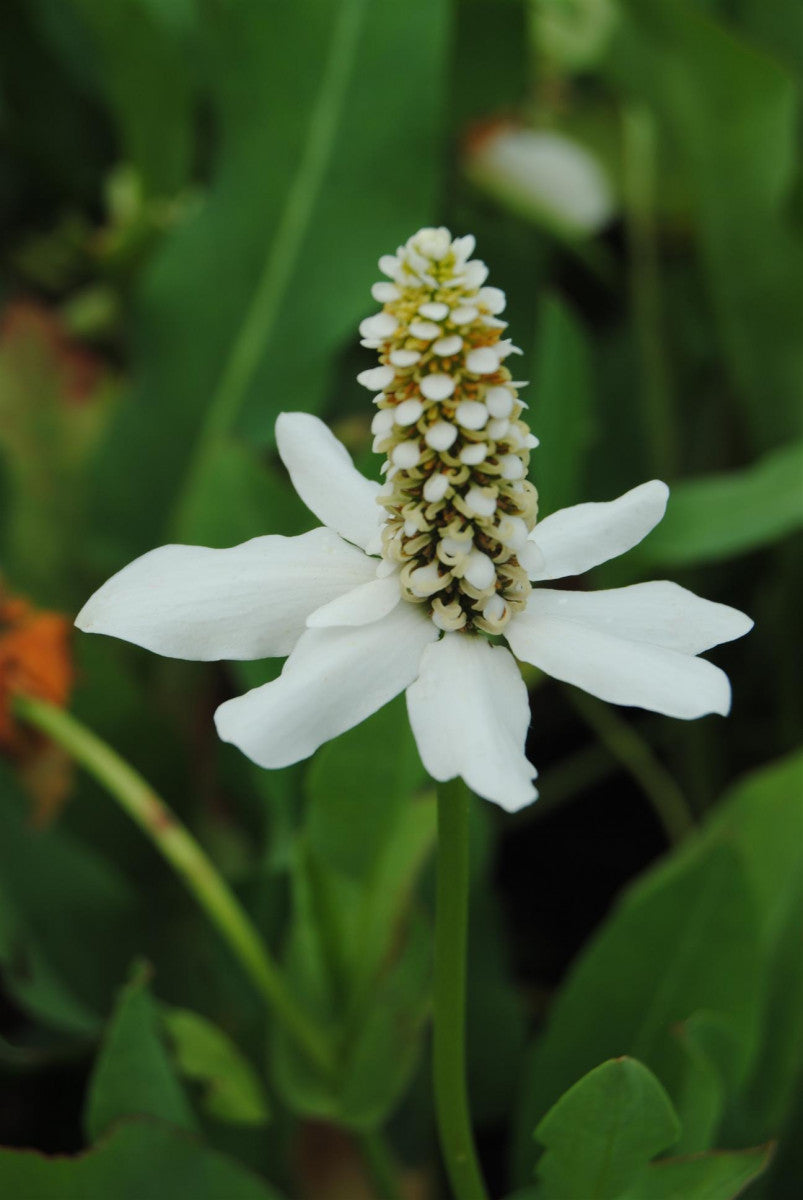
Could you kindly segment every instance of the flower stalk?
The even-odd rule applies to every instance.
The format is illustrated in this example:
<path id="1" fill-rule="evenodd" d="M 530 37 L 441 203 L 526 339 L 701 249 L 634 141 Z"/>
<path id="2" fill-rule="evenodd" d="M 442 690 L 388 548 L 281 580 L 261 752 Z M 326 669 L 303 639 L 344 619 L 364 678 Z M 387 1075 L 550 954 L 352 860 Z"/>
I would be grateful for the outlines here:
<path id="1" fill-rule="evenodd" d="M 288 990 L 279 969 L 251 921 L 207 855 L 167 805 L 126 761 L 69 713 L 49 703 L 24 694 L 16 694 L 13 703 L 15 715 L 56 742 L 91 774 L 134 820 L 184 882 L 228 944 L 275 1015 L 313 1065 L 327 1076 L 334 1068 L 334 1057 L 324 1035 L 306 1016 Z"/>
<path id="2" fill-rule="evenodd" d="M 450 1182 L 457 1200 L 487 1200 L 487 1193 L 475 1149 L 468 1101 L 465 1050 L 466 1001 L 465 996 L 468 917 L 470 847 L 469 840 L 469 792 L 462 780 L 458 779 L 438 785 L 438 837 L 434 1004 L 434 1086 L 438 1127 L 442 1152 Z"/>

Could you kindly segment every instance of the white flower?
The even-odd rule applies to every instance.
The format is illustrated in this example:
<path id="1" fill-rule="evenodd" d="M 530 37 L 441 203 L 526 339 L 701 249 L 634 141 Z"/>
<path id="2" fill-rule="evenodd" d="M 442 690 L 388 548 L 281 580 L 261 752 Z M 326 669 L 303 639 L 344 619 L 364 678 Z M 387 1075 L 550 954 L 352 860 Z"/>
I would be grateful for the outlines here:
<path id="1" fill-rule="evenodd" d="M 225 550 L 175 545 L 154 550 L 124 568 L 93 595 L 76 620 L 82 630 L 117 636 L 164 655 L 203 660 L 289 656 L 278 679 L 221 705 L 215 716 L 218 733 L 263 767 L 278 768 L 300 761 L 406 689 L 409 717 L 423 763 L 439 782 L 460 775 L 475 792 L 512 812 L 535 799 L 534 770 L 523 752 L 530 715 L 526 690 L 513 656 L 609 701 L 685 718 L 729 712 L 730 687 L 725 673 L 697 655 L 749 631 L 750 619 L 664 580 L 593 593 L 530 586 L 581 573 L 635 546 L 662 519 L 668 494 L 665 483 L 650 481 L 609 503 L 578 505 L 535 523 L 535 490 L 510 467 L 527 463 L 530 450 L 478 430 L 474 408 L 460 408 L 511 397 L 511 429 L 526 431 L 514 383 L 504 367 L 478 381 L 457 357 L 449 369 L 454 391 L 440 399 L 429 398 L 420 384 L 443 363 L 431 346 L 419 347 L 422 359 L 413 366 L 396 368 L 376 401 L 381 414 L 414 400 L 422 407 L 415 425 L 380 422 L 377 436 L 393 464 L 383 487 L 364 478 L 326 425 L 306 413 L 284 413 L 276 422 L 278 449 L 300 498 L 324 525 L 299 537 L 264 536 Z M 382 263 L 395 282 L 386 304 L 398 325 L 385 321 L 384 360 L 409 339 L 422 303 L 450 337 L 452 315 L 475 300 L 476 316 L 462 334 L 468 355 L 479 341 L 493 346 L 500 332 L 483 322 L 482 272 L 470 268 L 471 238 L 452 242 L 446 230 L 425 230 Z M 457 444 L 431 446 L 423 432 L 442 423 L 457 431 Z M 461 450 L 478 444 L 486 453 L 479 465 L 466 462 Z M 489 642 L 485 634 L 503 634 L 510 648 Z"/>

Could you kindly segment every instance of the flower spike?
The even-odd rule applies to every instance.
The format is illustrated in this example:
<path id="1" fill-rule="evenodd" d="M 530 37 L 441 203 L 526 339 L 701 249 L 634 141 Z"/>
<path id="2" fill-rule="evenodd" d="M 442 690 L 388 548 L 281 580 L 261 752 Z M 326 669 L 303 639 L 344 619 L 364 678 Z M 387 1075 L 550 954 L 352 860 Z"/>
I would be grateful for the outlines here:
<path id="1" fill-rule="evenodd" d="M 376 284 L 372 292 L 384 309 L 360 324 L 363 345 L 378 350 L 381 364 L 357 377 L 368 388 L 379 391 L 373 423 L 374 449 L 387 457 L 385 486 L 378 499 L 388 512 L 382 535 L 383 557 L 399 568 L 402 597 L 425 608 L 439 629 L 501 633 L 515 612 L 524 610 L 530 590 L 528 573 L 538 552 L 528 538 L 537 518 L 537 492 L 527 478 L 530 450 L 538 443 L 521 417 L 523 407 L 505 360 L 519 349 L 501 336 L 506 324 L 498 317 L 506 305 L 502 290 L 484 285 L 488 273 L 484 263 L 469 258 L 474 246 L 473 237 L 452 239 L 447 229 L 421 229 L 393 256 L 382 257 L 380 266 L 393 282 Z"/>

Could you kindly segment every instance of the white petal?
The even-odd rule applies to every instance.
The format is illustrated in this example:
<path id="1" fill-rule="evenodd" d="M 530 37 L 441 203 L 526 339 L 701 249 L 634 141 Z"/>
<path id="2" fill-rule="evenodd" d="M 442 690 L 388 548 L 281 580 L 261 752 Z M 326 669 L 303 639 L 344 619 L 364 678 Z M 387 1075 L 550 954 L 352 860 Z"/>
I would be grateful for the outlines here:
<path id="1" fill-rule="evenodd" d="M 441 335 L 442 331 L 440 326 L 432 322 L 420 320 L 413 320 L 409 327 L 410 332 L 413 337 L 425 341 L 431 341 L 437 338 Z"/>
<path id="2" fill-rule="evenodd" d="M 434 353 L 439 356 L 446 357 L 457 354 L 462 348 L 463 344 L 463 339 L 458 335 L 453 335 L 441 338 L 434 342 L 431 348 Z"/>
<path id="3" fill-rule="evenodd" d="M 407 690 L 408 713 L 423 764 L 434 779 L 444 781 L 460 775 L 474 792 L 512 812 L 535 800 L 537 793 L 531 781 L 537 773 L 523 753 L 530 716 L 527 692 L 516 663 L 504 647 L 492 646 L 483 639 L 453 632 L 424 650 L 418 679 Z"/>
<path id="4" fill-rule="evenodd" d="M 374 299 L 381 303 L 392 302 L 400 297 L 401 293 L 400 289 L 395 285 L 391 283 L 387 283 L 383 281 L 374 284 L 371 289 L 371 293 Z"/>
<path id="5" fill-rule="evenodd" d="M 428 478 L 425 483 L 423 489 L 424 498 L 430 503 L 435 503 L 443 499 L 450 486 L 450 482 L 447 476 L 439 473 L 435 473 Z"/>
<path id="6" fill-rule="evenodd" d="M 467 371 L 479 375 L 492 374 L 498 370 L 500 358 L 497 349 L 489 347 L 481 347 L 469 351 L 465 360 Z"/>
<path id="7" fill-rule="evenodd" d="M 488 390 L 484 397 L 484 402 L 491 416 L 495 418 L 506 418 L 510 416 L 514 405 L 514 398 L 508 387 L 496 386 Z"/>
<path id="8" fill-rule="evenodd" d="M 379 485 L 367 479 L 355 468 L 348 452 L 322 421 L 307 413 L 281 413 L 277 419 L 276 430 L 278 449 L 297 493 L 308 508 L 326 525 L 351 542 L 370 552 L 375 552 L 378 528 L 385 515 L 376 501 Z"/>
<path id="9" fill-rule="evenodd" d="M 384 410 L 391 412 L 391 423 L 394 422 L 402 426 L 408 426 L 413 424 L 418 421 L 424 410 L 424 405 L 419 399 L 414 398 L 402 401 L 394 410 Z"/>
<path id="10" fill-rule="evenodd" d="M 488 452 L 488 446 L 484 443 L 479 442 L 477 443 L 470 443 L 463 447 L 459 454 L 460 461 L 468 465 L 477 465 L 486 459 Z"/>
<path id="11" fill-rule="evenodd" d="M 479 430 L 488 422 L 488 410 L 484 404 L 477 401 L 463 400 L 456 406 L 455 416 L 460 425 L 467 429 Z"/>
<path id="12" fill-rule="evenodd" d="M 679 718 L 692 719 L 714 712 L 726 715 L 730 706 L 730 684 L 725 673 L 707 661 L 663 647 L 625 639 L 573 621 L 526 612 L 514 615 L 504 633 L 517 658 L 531 663 L 553 677 L 575 685 L 604 700 L 623 705 L 636 706 Z"/>
<path id="13" fill-rule="evenodd" d="M 401 596 L 399 581 L 396 573 L 386 576 L 372 579 L 347 592 L 319 608 L 308 616 L 306 624 L 311 628 L 323 628 L 335 626 L 355 626 L 371 623 L 387 615 L 399 603 Z"/>
<path id="14" fill-rule="evenodd" d="M 497 577 L 493 560 L 479 550 L 473 549 L 469 555 L 465 568 L 464 575 L 469 584 L 480 590 L 484 590 L 492 585 Z"/>
<path id="15" fill-rule="evenodd" d="M 391 458 L 393 462 L 398 468 L 405 469 L 411 469 L 415 467 L 420 460 L 421 455 L 420 446 L 417 439 L 402 442 L 396 445 L 391 452 Z"/>
<path id="16" fill-rule="evenodd" d="M 530 578 L 538 580 L 560 578 L 584 572 L 627 551 L 640 542 L 663 517 L 669 492 L 665 483 L 653 479 L 633 489 L 615 500 L 605 503 L 587 503 L 561 510 L 538 523 L 530 536 L 544 555 L 544 568 Z"/>
<path id="17" fill-rule="evenodd" d="M 477 298 L 479 303 L 495 315 L 503 311 L 506 305 L 506 299 L 505 294 L 501 289 L 494 287 L 483 287 L 480 291 Z"/>
<path id="18" fill-rule="evenodd" d="M 529 597 L 527 611 L 534 617 L 549 616 L 572 621 L 637 642 L 645 642 L 694 656 L 717 645 L 741 637 L 752 628 L 752 620 L 734 608 L 706 600 L 670 581 L 653 581 L 621 588 L 591 592 L 580 592 L 539 588 L 534 590 Z"/>
<path id="19" fill-rule="evenodd" d="M 458 432 L 455 426 L 445 421 L 436 421 L 427 431 L 425 435 L 425 441 L 431 448 L 440 451 L 445 451 L 457 440 Z"/>
<path id="20" fill-rule="evenodd" d="M 395 366 L 405 368 L 416 364 L 421 357 L 420 353 L 416 351 L 401 348 L 392 350 L 389 355 L 390 362 Z"/>
<path id="21" fill-rule="evenodd" d="M 115 574 L 90 598 L 75 620 L 81 630 L 115 636 L 165 656 L 204 661 L 223 659 L 247 660 L 288 654 L 304 631 L 309 613 L 373 577 L 376 563 L 329 530 L 320 528 L 297 537 L 264 536 L 225 550 L 185 545 L 168 545 L 149 552 Z"/>
<path id="22" fill-rule="evenodd" d="M 467 235 L 455 239 L 451 244 L 452 249 L 458 262 L 463 262 L 468 259 L 475 249 L 476 243 L 476 238 L 472 235 Z"/>
<path id="23" fill-rule="evenodd" d="M 418 306 L 418 312 L 425 318 L 438 322 L 443 320 L 449 313 L 449 306 L 441 302 L 427 302 Z"/>
<path id="24" fill-rule="evenodd" d="M 441 401 L 452 395 L 455 389 L 456 383 L 450 376 L 440 373 L 433 373 L 421 378 L 420 389 L 425 398 L 435 401 Z"/>
<path id="25" fill-rule="evenodd" d="M 395 373 L 392 367 L 385 365 L 381 365 L 371 368 L 369 368 L 359 373 L 356 378 L 361 385 L 372 391 L 382 390 L 390 385 L 393 381 L 395 377 Z"/>
<path id="26" fill-rule="evenodd" d="M 366 318 L 360 323 L 359 332 L 363 338 L 384 340 L 392 336 L 398 327 L 398 319 L 390 313 L 383 311 Z"/>
<path id="27" fill-rule="evenodd" d="M 259 765 L 266 768 L 280 768 L 308 757 L 322 744 L 358 724 L 400 692 L 416 677 L 423 648 L 438 635 L 437 629 L 418 606 L 403 602 L 380 621 L 353 628 L 308 629 L 302 636 L 278 679 L 222 704 L 214 716 L 220 739 L 234 744 Z"/>

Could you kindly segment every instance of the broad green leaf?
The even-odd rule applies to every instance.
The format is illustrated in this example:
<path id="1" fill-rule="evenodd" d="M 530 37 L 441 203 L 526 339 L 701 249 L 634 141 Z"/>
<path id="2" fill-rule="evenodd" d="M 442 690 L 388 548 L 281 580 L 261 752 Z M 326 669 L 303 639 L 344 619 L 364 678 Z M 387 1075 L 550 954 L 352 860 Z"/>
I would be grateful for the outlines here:
<path id="1" fill-rule="evenodd" d="M 754 1054 L 761 989 L 757 919 L 744 868 L 729 845 L 701 845 L 659 866 L 629 889 L 577 964 L 553 1006 L 547 1028 L 536 1044 L 527 1071 L 527 1090 L 520 1118 L 520 1178 L 525 1178 L 530 1157 L 528 1134 L 550 1105 L 578 1078 L 602 1059 L 627 1054 L 639 1057 L 658 1077 L 672 1095 L 682 1074 L 684 1052 L 673 1029 L 701 1010 L 728 1017 L 737 1033 L 738 1068 L 743 1076 Z"/>
<path id="2" fill-rule="evenodd" d="M 191 1136 L 151 1120 L 124 1121 L 97 1148 L 73 1158 L 63 1156 L 48 1158 L 36 1152 L 0 1149 L 0 1189 L 4 1195 L 19 1200 L 170 1200 L 183 1196 L 198 1200 L 279 1200 L 279 1195 L 269 1184 L 224 1155 L 203 1146 Z"/>
<path id="3" fill-rule="evenodd" d="M 94 46 L 98 68 L 119 135 L 118 155 L 136 166 L 150 194 L 170 195 L 187 182 L 192 161 L 194 136 L 194 67 L 189 42 L 189 21 L 176 20 L 182 6 L 153 4 L 147 0 L 118 0 L 111 6 L 100 0 L 70 0 L 83 21 Z M 185 5 L 184 13 L 191 14 L 191 6 Z"/>
<path id="4" fill-rule="evenodd" d="M 271 1057 L 276 1083 L 286 1103 L 302 1114 L 326 1118 L 359 1128 L 372 1128 L 385 1118 L 409 1080 L 420 1048 L 422 1025 L 428 1007 L 430 935 L 423 916 L 411 909 L 413 885 L 435 840 L 435 808 L 432 796 L 409 801 L 400 807 L 379 848 L 369 877 L 359 880 L 339 872 L 311 852 L 298 853 L 294 876 L 296 908 L 287 958 L 289 976 L 299 998 L 322 1023 L 334 1030 L 340 1047 L 340 1067 L 335 1087 L 328 1086 L 313 1074 L 278 1027 L 274 1032 Z"/>
<path id="5" fill-rule="evenodd" d="M 674 1144 L 680 1135 L 680 1125 L 667 1094 L 655 1076 L 637 1060 L 625 1057 L 606 1062 L 583 1077 L 552 1107 L 537 1127 L 535 1136 L 546 1148 L 538 1166 L 538 1174 L 543 1186 L 545 1199 L 560 1200 L 568 1196 L 592 1200 L 616 1200 L 657 1154 Z"/>
<path id="6" fill-rule="evenodd" d="M 721 1151 L 704 1154 L 694 1158 L 662 1161 L 651 1165 L 642 1175 L 635 1186 L 624 1193 L 619 1200 L 731 1200 L 741 1194 L 744 1188 L 765 1170 L 772 1156 L 772 1147 L 763 1146 L 743 1151 Z"/>
<path id="7" fill-rule="evenodd" d="M 727 794 L 714 816 L 708 836 L 726 839 L 738 849 L 746 868 L 752 892 L 758 899 L 767 958 L 764 974 L 768 982 L 762 1040 L 752 1077 L 734 1118 L 734 1130 L 746 1140 L 778 1135 L 794 1096 L 803 1064 L 803 962 L 799 951 L 803 937 L 803 889 L 800 883 L 803 861 L 803 753 L 797 753 L 750 775 Z"/>
<path id="8" fill-rule="evenodd" d="M 157 1008 L 148 988 L 149 969 L 139 965 L 123 989 L 105 1035 L 89 1086 L 85 1115 L 86 1135 L 95 1143 L 121 1118 L 135 1116 L 155 1117 L 193 1133 L 197 1128 L 195 1117 L 171 1063 Z"/>
<path id="9" fill-rule="evenodd" d="M 0 771 L 0 949 L 4 984 L 17 1003 L 46 1024 L 73 1034 L 95 1034 L 111 1002 L 113 991 L 135 949 L 134 924 L 139 913 L 136 899 L 122 877 L 98 855 L 59 827 L 36 831 L 24 819 L 29 806 L 12 775 L 4 767 Z"/>
<path id="10" fill-rule="evenodd" d="M 119 556 L 153 545 L 172 521 L 190 462 L 194 462 L 193 486 L 199 486 L 215 440 L 236 424 L 255 444 L 271 443 L 276 414 L 283 409 L 321 409 L 335 356 L 344 342 L 357 346 L 357 320 L 371 310 L 370 285 L 377 277 L 376 259 L 429 219 L 441 165 L 438 154 L 446 5 L 419 0 L 401 7 L 358 0 L 311 0 L 306 5 L 203 0 L 197 39 L 208 64 L 209 110 L 217 132 L 213 178 L 206 200 L 167 238 L 137 290 L 133 333 L 137 386 L 98 465 L 98 524 L 120 545 Z M 212 403 L 216 407 L 201 460 L 195 461 L 198 431 Z M 375 102 L 382 95 L 381 120 Z"/>
<path id="11" fill-rule="evenodd" d="M 255 537 L 280 531 L 286 535 L 301 532 L 309 523 L 309 515 L 296 495 L 283 471 L 281 476 L 260 459 L 258 452 L 241 443 L 226 440 L 218 445 L 185 513 L 183 535 L 188 542 L 217 547 L 231 546 Z"/>
<path id="12" fill-rule="evenodd" d="M 580 323 L 570 308 L 555 296 L 548 296 L 542 301 L 536 333 L 530 420 L 534 431 L 541 440 L 541 448 L 534 452 L 531 467 L 545 514 L 575 503 L 583 496 L 585 460 L 594 435 L 594 420 L 590 354 L 586 336 Z"/>
<path id="13" fill-rule="evenodd" d="M 4 141 L 9 150 L 4 157 L 3 216 L 11 216 L 17 203 L 32 195 L 31 183 L 40 199 L 59 208 L 78 203 L 89 205 L 96 201 L 99 181 L 106 166 L 107 132 L 105 117 L 86 93 L 86 84 L 91 88 L 91 63 L 81 86 L 76 87 L 69 56 L 63 53 L 59 37 L 50 31 L 61 24 L 61 4 L 54 4 L 52 21 L 41 14 L 47 6 L 43 0 L 39 3 L 7 3 L 0 6 L 0 70 L 3 80 L 3 109 Z M 22 162 L 17 151 L 25 148 Z M 70 30 L 62 43 L 72 39 Z"/>
<path id="14" fill-rule="evenodd" d="M 309 801 L 306 826 L 310 845 L 322 859 L 347 875 L 360 878 L 372 871 L 390 829 L 398 819 L 400 806 L 407 802 L 426 777 L 420 762 L 402 697 L 393 701 L 360 725 L 325 745 L 315 757 L 306 775 L 306 789 Z"/>
<path id="15" fill-rule="evenodd" d="M 802 432 L 801 381 L 803 377 L 803 243 L 792 229 L 787 214 L 795 170 L 797 96 L 791 74 L 698 6 L 685 0 L 623 0 L 623 16 L 614 36 L 610 63 L 616 85 L 638 95 L 655 110 L 665 136 L 679 152 L 691 190 L 703 267 L 718 326 L 720 343 L 730 376 L 745 404 L 746 418 L 764 448 Z"/>
<path id="16" fill-rule="evenodd" d="M 803 943 L 803 885 L 798 874 L 795 892 L 792 896 L 785 922 L 778 932 L 777 940 L 768 968 L 768 997 L 762 1039 L 753 1074 L 734 1122 L 740 1132 L 746 1130 L 749 1136 L 777 1136 L 787 1125 L 793 1105 L 799 1094 L 801 1073 L 803 1069 L 803 955 L 800 948 Z"/>
<path id="17" fill-rule="evenodd" d="M 765 938 L 771 945 L 778 935 L 788 913 L 790 902 L 797 895 L 798 881 L 803 864 L 803 806 L 800 801 L 803 790 L 803 752 L 797 752 L 750 773 L 729 790 L 715 810 L 706 835 L 707 839 L 725 841 L 736 846 L 746 869 L 752 892 L 758 900 Z"/>
<path id="18" fill-rule="evenodd" d="M 673 487 L 665 518 L 635 552 L 635 556 L 646 565 L 684 566 L 730 558 L 773 543 L 803 526 L 803 443 L 799 442 L 759 459 L 755 465 L 740 471 L 680 482 Z"/>
<path id="19" fill-rule="evenodd" d="M 803 78 L 803 10 L 796 0 L 775 0 L 771 5 L 759 0 L 737 0 L 733 10 L 735 18 L 741 28 L 760 45 L 764 47 L 775 57 L 796 71 L 799 78 Z"/>
<path id="20" fill-rule="evenodd" d="M 185 1078 L 201 1085 L 201 1101 L 207 1114 L 227 1123 L 251 1125 L 263 1125 L 268 1121 L 270 1113 L 263 1086 L 252 1066 L 229 1037 L 209 1020 L 187 1009 L 163 1008 L 161 1016 L 170 1040 L 178 1072 Z"/>
<path id="21" fill-rule="evenodd" d="M 376 978 L 370 996 L 354 1011 L 348 1026 L 348 1037 L 337 1107 L 338 1119 L 357 1128 L 377 1128 L 389 1116 L 411 1078 L 420 1054 L 424 1023 L 430 1008 L 429 991 L 431 975 L 431 927 L 417 912 L 411 917 L 397 961 Z"/>
<path id="22" fill-rule="evenodd" d="M 712 1053 L 709 1041 L 712 1024 L 717 1034 L 721 1034 L 719 1015 L 697 1012 L 686 1021 L 677 1025 L 672 1032 L 682 1053 L 674 1065 L 676 1070 L 667 1076 L 666 1082 L 671 1089 L 683 1133 L 678 1152 L 693 1153 L 709 1148 L 714 1142 L 726 1103 L 727 1093 L 725 1079 L 731 1076 L 723 1071 L 718 1057 Z M 726 1066 L 731 1066 L 731 1057 L 738 1063 L 741 1055 L 737 1037 L 726 1048 L 731 1052 Z"/>

